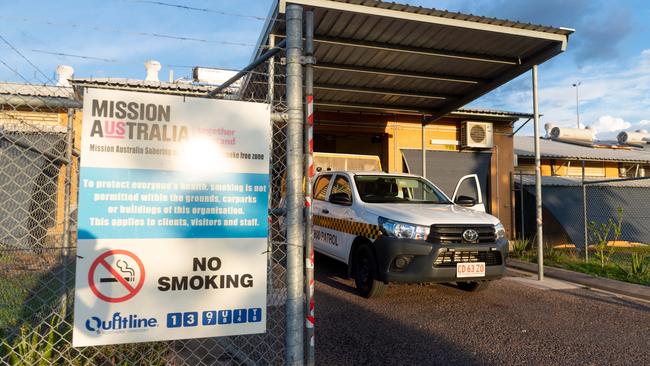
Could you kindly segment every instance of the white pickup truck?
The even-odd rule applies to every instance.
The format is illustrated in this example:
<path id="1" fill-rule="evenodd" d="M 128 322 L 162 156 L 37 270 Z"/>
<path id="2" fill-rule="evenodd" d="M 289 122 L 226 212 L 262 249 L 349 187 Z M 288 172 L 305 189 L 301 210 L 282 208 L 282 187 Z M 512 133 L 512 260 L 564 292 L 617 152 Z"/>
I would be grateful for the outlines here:
<path id="1" fill-rule="evenodd" d="M 327 171 L 319 173 L 314 180 L 313 199 L 313 230 L 315 250 L 346 264 L 360 294 L 368 298 L 380 296 L 388 282 L 457 282 L 459 288 L 469 291 L 485 288 L 489 280 L 501 278 L 505 270 L 505 261 L 508 254 L 508 243 L 504 228 L 497 218 L 485 213 L 477 177 L 473 175 L 463 177 L 456 188 L 453 199 L 449 198 L 431 182 L 417 175 L 374 172 Z M 467 179 L 474 180 L 478 194 L 478 199 L 457 195 L 462 181 Z"/>

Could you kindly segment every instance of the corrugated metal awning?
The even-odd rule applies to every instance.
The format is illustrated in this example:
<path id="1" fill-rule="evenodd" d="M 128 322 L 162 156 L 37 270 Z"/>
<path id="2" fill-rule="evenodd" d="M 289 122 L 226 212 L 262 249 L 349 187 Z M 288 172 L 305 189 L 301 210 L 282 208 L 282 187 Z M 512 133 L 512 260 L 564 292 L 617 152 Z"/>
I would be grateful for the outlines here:
<path id="1" fill-rule="evenodd" d="M 546 139 L 540 139 L 540 153 L 542 158 L 551 159 L 577 160 L 596 161 L 612 161 L 647 164 L 650 163 L 650 150 L 625 146 L 612 146 L 608 148 L 602 148 L 585 146 Z M 534 137 L 530 136 L 515 136 L 514 141 L 514 153 L 521 157 L 526 157 L 530 158 L 534 157 Z"/>
<path id="2" fill-rule="evenodd" d="M 437 119 L 459 108 L 527 71 L 535 64 L 540 64 L 565 50 L 572 30 L 535 25 L 369 0 L 278 0 L 267 24 L 259 40 L 260 54 L 268 42 L 268 34 L 281 38 L 285 37 L 285 23 L 282 15 L 289 3 L 304 5 L 305 9 L 314 11 L 315 29 L 315 70 L 314 83 L 316 108 L 322 110 L 359 110 L 376 112 L 426 114 Z"/>

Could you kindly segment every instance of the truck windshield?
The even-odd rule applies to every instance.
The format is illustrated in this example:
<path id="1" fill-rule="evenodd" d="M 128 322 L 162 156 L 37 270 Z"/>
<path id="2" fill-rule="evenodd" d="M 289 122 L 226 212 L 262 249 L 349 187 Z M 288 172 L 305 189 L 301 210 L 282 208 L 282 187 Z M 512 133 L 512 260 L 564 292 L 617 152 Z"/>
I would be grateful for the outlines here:
<path id="1" fill-rule="evenodd" d="M 443 193 L 423 179 L 418 177 L 389 176 L 383 175 L 357 175 L 354 177 L 358 192 L 362 201 L 369 203 L 420 203 L 443 204 L 451 204 L 451 202 L 445 197 Z"/>

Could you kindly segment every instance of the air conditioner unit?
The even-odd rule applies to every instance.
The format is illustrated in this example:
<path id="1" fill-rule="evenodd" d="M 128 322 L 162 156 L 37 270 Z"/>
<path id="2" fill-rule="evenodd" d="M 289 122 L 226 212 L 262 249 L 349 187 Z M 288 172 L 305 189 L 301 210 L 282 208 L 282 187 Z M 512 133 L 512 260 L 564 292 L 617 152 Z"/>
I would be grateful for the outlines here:
<path id="1" fill-rule="evenodd" d="M 488 122 L 483 122 L 463 121 L 461 125 L 461 137 L 460 142 L 461 148 L 488 149 L 493 147 L 493 124 Z"/>

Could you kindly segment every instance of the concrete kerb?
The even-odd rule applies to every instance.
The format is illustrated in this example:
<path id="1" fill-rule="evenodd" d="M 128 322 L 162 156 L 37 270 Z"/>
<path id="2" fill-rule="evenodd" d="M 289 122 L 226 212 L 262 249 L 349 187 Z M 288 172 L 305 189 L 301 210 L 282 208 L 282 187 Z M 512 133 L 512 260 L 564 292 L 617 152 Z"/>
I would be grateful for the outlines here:
<path id="1" fill-rule="evenodd" d="M 592 288 L 639 299 L 650 301 L 650 287 L 646 286 L 609 279 L 596 277 L 578 272 L 552 267 L 544 266 L 546 276 Z M 507 266 L 516 269 L 532 273 L 537 273 L 537 264 L 522 261 L 514 259 L 508 259 Z"/>

